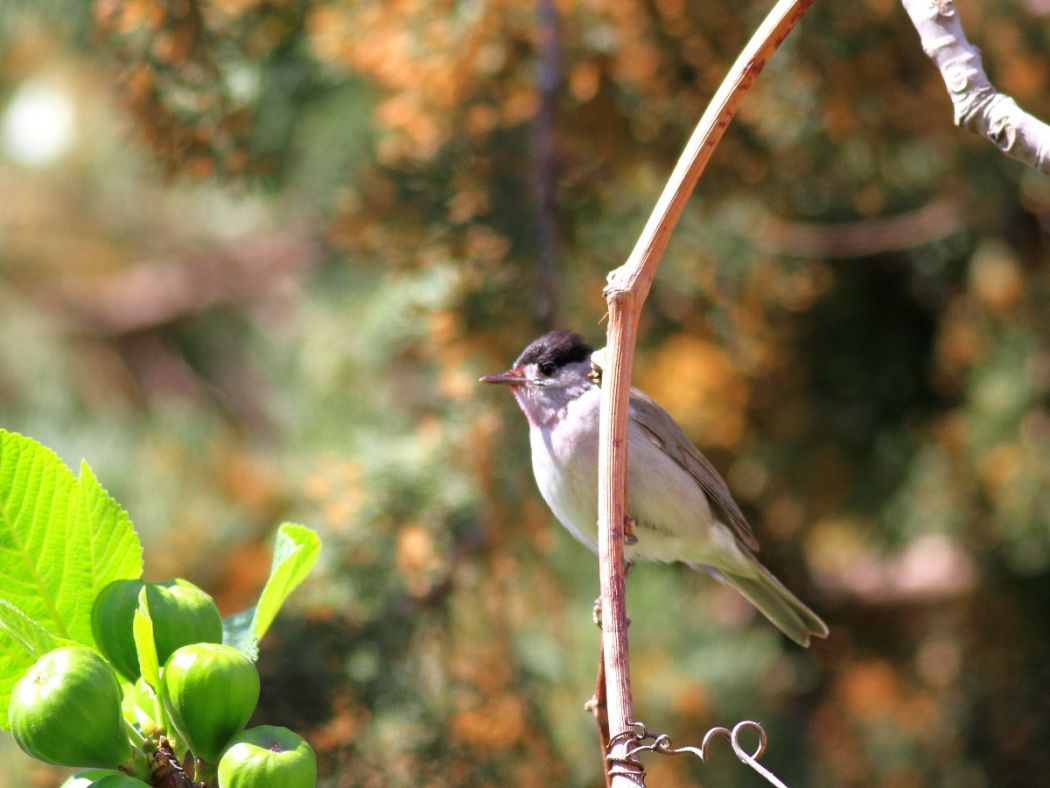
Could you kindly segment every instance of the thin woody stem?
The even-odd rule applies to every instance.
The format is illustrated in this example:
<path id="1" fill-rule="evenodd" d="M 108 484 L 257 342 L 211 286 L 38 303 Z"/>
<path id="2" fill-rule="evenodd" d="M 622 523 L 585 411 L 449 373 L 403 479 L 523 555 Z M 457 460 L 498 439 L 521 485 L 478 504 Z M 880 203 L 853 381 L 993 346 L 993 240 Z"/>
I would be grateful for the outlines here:
<path id="1" fill-rule="evenodd" d="M 759 72 L 811 4 L 813 0 L 779 0 L 748 43 L 716 93 L 689 140 L 640 237 L 626 263 L 610 273 L 605 291 L 608 310 L 607 348 L 603 375 L 599 445 L 599 550 L 603 646 L 606 681 L 609 733 L 611 740 L 611 788 L 644 785 L 644 772 L 621 767 L 631 739 L 625 735 L 634 720 L 628 654 L 623 551 L 627 458 L 627 417 L 631 370 L 641 310 L 668 239 L 714 149 Z"/>
<path id="2" fill-rule="evenodd" d="M 593 714 L 597 726 L 602 755 L 608 752 L 610 743 L 606 691 L 606 678 L 604 662 L 604 646 L 600 639 L 599 644 L 598 661 L 596 683 L 594 694 L 587 704 L 587 709 Z M 608 770 L 603 770 L 606 788 L 610 788 L 611 780 Z"/>

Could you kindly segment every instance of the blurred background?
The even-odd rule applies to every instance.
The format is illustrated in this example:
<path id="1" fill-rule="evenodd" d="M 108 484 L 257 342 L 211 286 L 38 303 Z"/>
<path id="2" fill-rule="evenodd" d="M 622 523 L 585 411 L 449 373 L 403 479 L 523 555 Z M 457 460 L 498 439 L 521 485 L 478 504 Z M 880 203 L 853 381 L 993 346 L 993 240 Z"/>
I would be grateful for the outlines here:
<path id="1" fill-rule="evenodd" d="M 0 426 L 40 439 L 75 466 L 83 456 L 131 514 L 146 546 L 148 578 L 187 577 L 212 592 L 226 615 L 251 603 L 269 568 L 269 538 L 282 518 L 316 527 L 326 543 L 321 565 L 263 643 L 261 720 L 305 733 L 319 753 L 323 786 L 599 786 L 601 769 L 594 723 L 583 709 L 595 682 L 597 562 L 555 524 L 533 487 L 525 423 L 507 392 L 477 386 L 478 374 L 502 370 L 542 329 L 565 324 L 601 345 L 604 275 L 627 256 L 695 120 L 769 3 L 678 0 L 93 0 L 0 0 Z M 631 644 L 637 716 L 679 744 L 697 743 L 708 726 L 760 719 L 771 738 L 764 762 L 791 786 L 1031 786 L 1045 781 L 1050 761 L 1050 182 L 952 125 L 949 98 L 897 2 L 868 0 L 858 4 L 817 3 L 763 73 L 715 156 L 671 243 L 645 311 L 634 380 L 664 404 L 724 474 L 760 536 L 765 562 L 829 621 L 833 635 L 806 652 L 789 643 L 731 592 L 681 567 L 643 566 L 630 577 Z M 995 82 L 1035 114 L 1050 118 L 1050 5 L 1044 0 L 973 0 L 958 9 Z M 722 746 L 708 763 L 649 757 L 651 786 L 764 786 Z M 0 739 L 0 784 L 48 788 L 64 776 L 23 756 L 5 733 Z"/>

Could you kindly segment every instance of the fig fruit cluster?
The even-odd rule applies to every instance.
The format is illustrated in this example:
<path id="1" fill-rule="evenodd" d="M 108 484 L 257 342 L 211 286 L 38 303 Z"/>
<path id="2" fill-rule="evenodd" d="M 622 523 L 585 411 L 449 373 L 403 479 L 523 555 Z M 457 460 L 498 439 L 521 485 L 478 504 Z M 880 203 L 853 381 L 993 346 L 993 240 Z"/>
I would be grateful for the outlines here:
<path id="1" fill-rule="evenodd" d="M 223 634 L 220 614 L 212 598 L 205 592 L 188 581 L 177 579 L 160 583 L 149 583 L 139 580 L 118 580 L 105 587 L 96 598 L 92 613 L 92 630 L 98 648 L 120 674 L 131 683 L 141 676 L 134 639 L 132 624 L 142 590 L 146 591 L 146 599 L 153 625 L 158 662 L 163 665 L 172 653 L 181 646 L 202 642 L 221 643 Z"/>
<path id="2" fill-rule="evenodd" d="M 169 747 L 180 763 L 193 764 L 194 780 L 222 788 L 312 788 L 316 781 L 316 756 L 308 743 L 289 729 L 271 726 L 245 728 L 257 704 L 261 684 L 253 661 L 238 649 L 222 643 L 222 622 L 212 597 L 184 579 L 155 584 L 123 579 L 107 586 L 96 598 L 91 621 L 97 650 L 83 645 L 64 645 L 40 657 L 14 686 L 8 712 L 11 731 L 19 747 L 32 757 L 51 764 L 85 768 L 65 781 L 62 788 L 129 788 L 148 785 L 160 761 L 155 755 L 160 747 Z M 143 697 L 142 673 L 132 625 L 143 592 L 149 611 L 161 676 L 150 708 L 135 709 Z"/>

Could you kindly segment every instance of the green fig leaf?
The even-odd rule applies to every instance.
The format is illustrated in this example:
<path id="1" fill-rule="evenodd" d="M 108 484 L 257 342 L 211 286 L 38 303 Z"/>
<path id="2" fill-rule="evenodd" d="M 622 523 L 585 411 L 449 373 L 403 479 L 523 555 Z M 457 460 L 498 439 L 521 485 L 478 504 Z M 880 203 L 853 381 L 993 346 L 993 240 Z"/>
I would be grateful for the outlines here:
<path id="1" fill-rule="evenodd" d="M 258 660 L 259 648 L 259 641 L 254 634 L 253 622 L 255 617 L 256 607 L 255 606 L 230 615 L 223 619 L 223 643 L 238 649 L 254 661 Z"/>
<path id="2" fill-rule="evenodd" d="M 140 578 L 143 568 L 142 547 L 129 516 L 101 485 L 86 462 L 82 462 L 77 483 L 77 513 L 73 536 L 75 543 L 89 558 L 92 585 L 88 607 L 88 628 L 90 632 L 90 616 L 91 606 L 99 592 L 114 580 Z"/>
<path id="3" fill-rule="evenodd" d="M 53 451 L 24 436 L 0 430 L 0 550 L 5 558 L 0 564 L 0 596 L 18 607 L 23 613 L 55 636 L 93 646 L 91 627 L 91 608 L 98 591 L 114 579 L 139 577 L 142 569 L 142 549 L 128 516 L 101 486 L 87 465 L 82 463 L 79 481 Z"/>
<path id="4" fill-rule="evenodd" d="M 153 624 L 149 611 L 147 592 L 148 588 L 143 587 L 139 593 L 139 603 L 133 619 L 133 635 L 142 679 L 156 692 L 159 687 L 159 661 L 154 636 Z"/>
<path id="5" fill-rule="evenodd" d="M 257 603 L 253 623 L 254 636 L 260 640 L 265 635 L 285 600 L 307 576 L 317 561 L 321 546 L 319 537 L 314 531 L 301 525 L 285 523 L 279 527 L 275 545 L 270 575 Z"/>
<path id="6" fill-rule="evenodd" d="M 278 529 L 269 577 L 260 595 L 258 603 L 252 608 L 227 617 L 223 623 L 223 642 L 240 650 L 254 660 L 258 654 L 258 644 L 266 633 L 286 599 L 307 576 L 317 561 L 322 545 L 316 532 L 304 526 L 285 522 Z"/>
<path id="7" fill-rule="evenodd" d="M 90 623 L 91 590 L 90 563 L 74 542 L 72 524 L 76 517 L 77 480 L 55 453 L 24 436 L 0 431 L 0 551 L 5 557 L 0 566 L 0 594 L 34 621 L 54 635 L 91 644 Z M 87 612 L 87 621 L 75 622 L 75 618 Z"/>
<path id="8" fill-rule="evenodd" d="M 6 726 L 10 690 L 26 668 L 27 643 L 42 644 L 42 630 L 58 641 L 94 645 L 91 624 L 92 605 L 98 590 L 114 579 L 139 576 L 142 567 L 141 547 L 129 518 L 101 486 L 86 464 L 82 465 L 79 481 L 53 451 L 22 435 L 0 430 L 0 569 L 0 599 L 7 603 L 0 615 L 0 726 Z"/>
<path id="9" fill-rule="evenodd" d="M 16 644 L 19 649 L 31 657 L 33 661 L 66 642 L 56 638 L 49 632 L 24 614 L 17 606 L 0 598 L 0 632 Z"/>

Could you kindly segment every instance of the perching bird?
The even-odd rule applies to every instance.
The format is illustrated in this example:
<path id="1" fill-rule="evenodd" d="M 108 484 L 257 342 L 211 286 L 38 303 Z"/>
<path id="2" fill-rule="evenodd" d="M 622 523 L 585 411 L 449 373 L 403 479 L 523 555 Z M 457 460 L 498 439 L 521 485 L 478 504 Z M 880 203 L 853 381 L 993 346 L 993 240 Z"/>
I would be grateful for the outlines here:
<path id="1" fill-rule="evenodd" d="M 627 506 L 633 532 L 625 542 L 624 553 L 626 562 L 649 561 L 680 562 L 705 571 L 737 590 L 794 642 L 808 647 L 811 636 L 827 637 L 827 625 L 757 560 L 758 542 L 723 479 L 666 411 L 639 389 L 631 389 L 628 440 Z M 508 385 L 529 421 L 533 471 L 542 496 L 561 523 L 583 544 L 597 552 L 597 475 L 600 391 L 592 376 L 591 349 L 579 335 L 563 329 L 547 333 L 527 346 L 507 372 L 482 377 L 480 381 Z"/>

